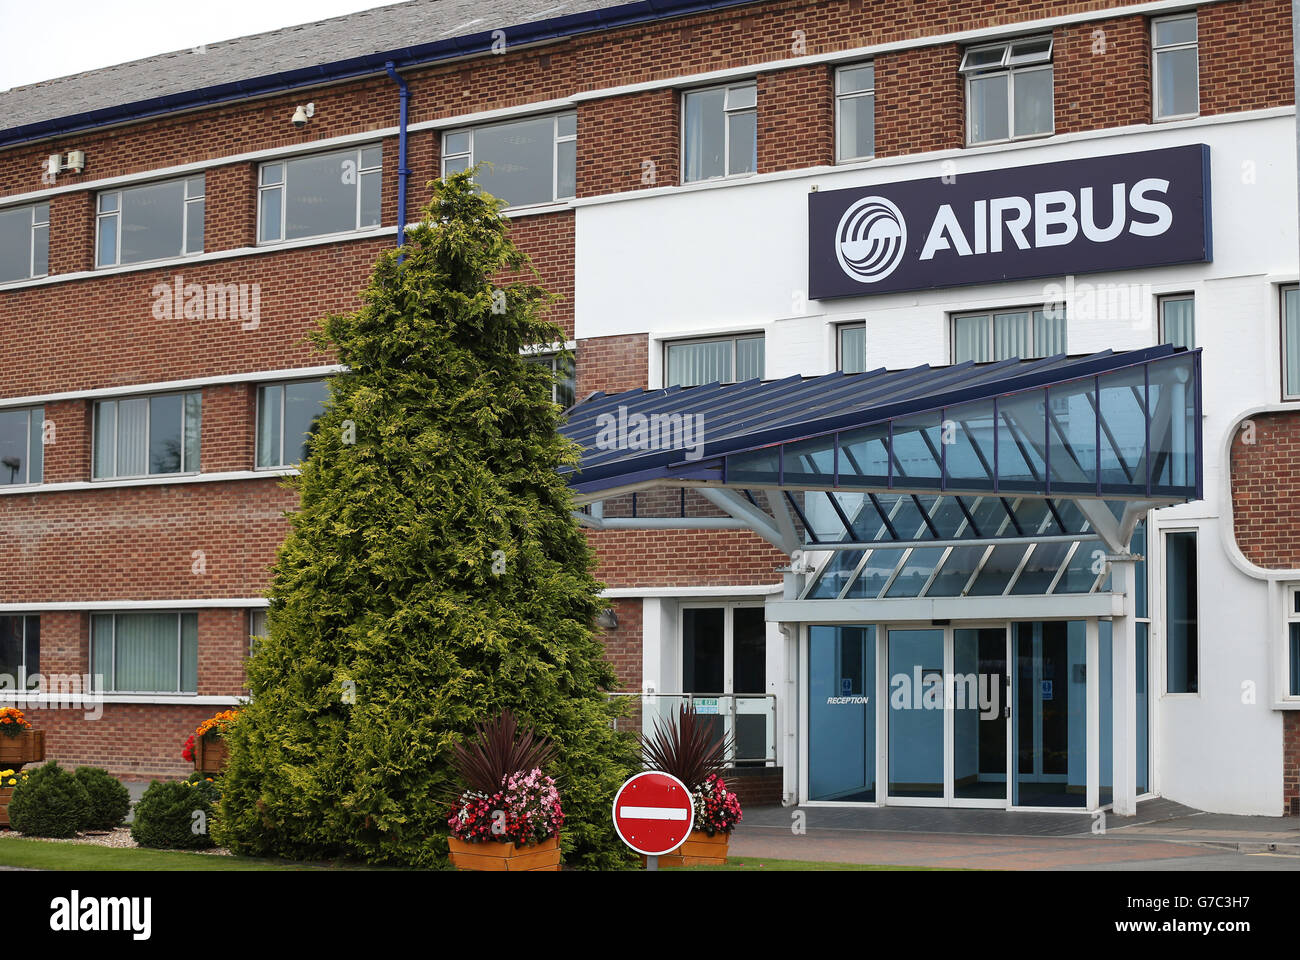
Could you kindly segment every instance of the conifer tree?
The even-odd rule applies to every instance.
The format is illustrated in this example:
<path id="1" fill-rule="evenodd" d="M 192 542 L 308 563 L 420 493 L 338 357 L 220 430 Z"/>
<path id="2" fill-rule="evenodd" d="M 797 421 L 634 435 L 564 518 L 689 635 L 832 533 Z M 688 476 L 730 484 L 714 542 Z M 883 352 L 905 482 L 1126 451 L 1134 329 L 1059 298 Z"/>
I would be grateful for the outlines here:
<path id="1" fill-rule="evenodd" d="M 553 298 L 538 286 L 527 259 L 510 239 L 499 201 L 476 189 L 468 171 L 436 181 L 424 221 L 408 230 L 406 244 L 380 258 L 357 313 L 327 317 L 313 339 L 342 363 L 298 477 L 291 481 L 301 499 L 273 569 L 266 633 L 247 665 L 251 698 L 231 732 L 218 839 L 243 853 L 301 858 L 346 857 L 432 867 L 446 863 L 452 745 L 472 735 L 474 725 L 508 708 L 557 746 L 555 768 L 567 819 L 562 835 L 566 864 L 608 868 L 630 862 L 609 821 L 615 789 L 640 763 L 633 738 L 613 731 L 614 707 L 604 693 L 617 682 L 592 623 L 602 606 L 592 553 L 571 514 L 571 495 L 557 468 L 578 458 L 575 446 L 561 436 L 547 367 L 525 362 L 520 350 L 566 339 L 543 315 Z M 493 278 L 522 271 L 527 280 L 498 287 Z"/>

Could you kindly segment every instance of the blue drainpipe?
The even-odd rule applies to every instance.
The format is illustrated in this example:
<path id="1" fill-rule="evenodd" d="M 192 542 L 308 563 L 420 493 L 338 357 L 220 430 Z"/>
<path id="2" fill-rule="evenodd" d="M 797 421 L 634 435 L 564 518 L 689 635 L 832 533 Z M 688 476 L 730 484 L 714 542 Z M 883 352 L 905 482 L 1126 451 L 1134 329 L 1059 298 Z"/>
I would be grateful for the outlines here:
<path id="1" fill-rule="evenodd" d="M 399 248 L 405 240 L 407 200 L 407 185 L 410 171 L 407 165 L 409 89 L 407 83 L 396 71 L 393 60 L 388 60 L 385 65 L 388 75 L 398 84 L 400 101 L 399 125 L 398 202 L 398 223 L 397 240 Z"/>

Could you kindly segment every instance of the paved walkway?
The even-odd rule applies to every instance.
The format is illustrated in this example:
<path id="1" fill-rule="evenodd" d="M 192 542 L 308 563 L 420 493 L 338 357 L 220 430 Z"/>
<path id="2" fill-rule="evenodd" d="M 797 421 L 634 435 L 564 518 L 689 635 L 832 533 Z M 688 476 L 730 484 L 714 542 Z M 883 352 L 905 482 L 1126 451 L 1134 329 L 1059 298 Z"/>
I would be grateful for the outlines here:
<path id="1" fill-rule="evenodd" d="M 1024 870 L 1055 869 L 1300 870 L 1300 820 L 1293 818 L 1240 817 L 1205 813 L 1162 799 L 1141 803 L 1136 818 L 1107 816 L 1104 833 L 1093 833 L 1094 817 L 1076 813 L 1039 813 L 933 808 L 800 808 L 806 833 L 794 834 L 795 810 L 775 807 L 751 809 L 731 839 L 732 856 L 888 865 Z"/>

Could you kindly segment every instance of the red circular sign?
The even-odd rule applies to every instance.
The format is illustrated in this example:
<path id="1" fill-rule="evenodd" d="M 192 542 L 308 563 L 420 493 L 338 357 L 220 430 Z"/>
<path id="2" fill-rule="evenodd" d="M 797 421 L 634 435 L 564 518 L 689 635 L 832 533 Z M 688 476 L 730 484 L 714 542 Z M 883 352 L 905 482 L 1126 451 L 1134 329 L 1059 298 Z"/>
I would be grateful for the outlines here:
<path id="1" fill-rule="evenodd" d="M 651 771 L 634 775 L 620 789 L 614 798 L 613 809 L 614 825 L 621 840 L 636 852 L 650 856 L 667 854 L 679 847 L 689 836 L 694 824 L 694 803 L 690 792 L 680 780 L 666 773 Z"/>

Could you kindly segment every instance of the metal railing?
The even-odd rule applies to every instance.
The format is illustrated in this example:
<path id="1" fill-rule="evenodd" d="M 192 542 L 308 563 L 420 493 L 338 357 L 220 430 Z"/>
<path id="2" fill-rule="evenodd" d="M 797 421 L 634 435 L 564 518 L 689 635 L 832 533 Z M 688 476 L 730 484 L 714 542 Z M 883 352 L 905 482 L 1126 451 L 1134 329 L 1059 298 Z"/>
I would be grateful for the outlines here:
<path id="1" fill-rule="evenodd" d="M 680 705 L 692 703 L 702 719 L 715 718 L 719 736 L 729 739 L 727 765 L 776 766 L 776 694 L 758 693 L 664 693 L 621 692 L 606 694 L 612 698 L 626 698 L 638 701 L 637 705 L 628 709 L 614 722 L 615 729 L 652 735 L 657 723 L 664 724 L 676 717 Z"/>

